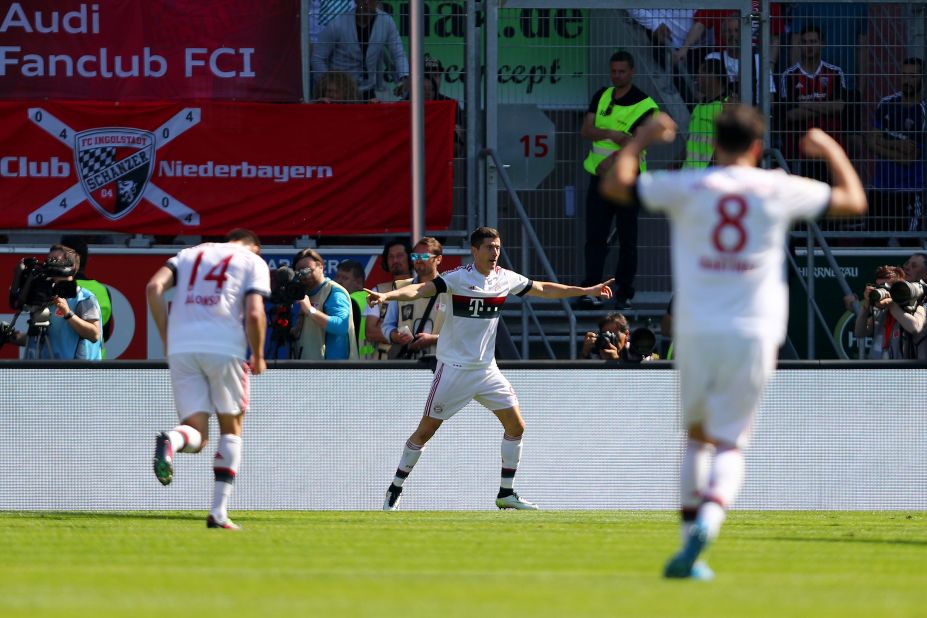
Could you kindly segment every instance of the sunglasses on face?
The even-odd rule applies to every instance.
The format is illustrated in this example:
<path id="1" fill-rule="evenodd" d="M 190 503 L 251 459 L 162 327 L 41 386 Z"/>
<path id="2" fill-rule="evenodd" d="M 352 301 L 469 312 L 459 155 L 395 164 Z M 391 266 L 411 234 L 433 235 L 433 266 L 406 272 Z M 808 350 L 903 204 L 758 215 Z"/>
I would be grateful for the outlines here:
<path id="1" fill-rule="evenodd" d="M 435 256 L 429 253 L 412 253 L 410 258 L 414 261 L 426 261 Z"/>

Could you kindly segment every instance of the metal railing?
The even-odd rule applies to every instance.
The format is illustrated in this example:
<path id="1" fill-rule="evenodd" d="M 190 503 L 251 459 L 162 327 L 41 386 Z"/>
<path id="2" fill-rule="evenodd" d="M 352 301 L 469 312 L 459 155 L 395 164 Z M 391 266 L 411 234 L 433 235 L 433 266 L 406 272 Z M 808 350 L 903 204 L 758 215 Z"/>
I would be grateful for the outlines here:
<path id="1" fill-rule="evenodd" d="M 494 150 L 486 148 L 480 154 L 495 167 L 495 171 L 513 204 L 522 229 L 521 267 L 523 271 L 527 271 L 529 255 L 529 244 L 549 281 L 557 282 L 558 278 L 546 255 L 543 246 L 521 201 L 510 180 L 509 176 Z M 529 311 L 549 353 L 554 357 L 553 352 L 544 334 L 542 326 L 534 313 L 527 295 L 522 297 L 522 326 L 521 339 L 523 360 L 528 358 L 528 319 Z M 570 360 L 577 359 L 576 343 L 577 331 L 575 314 L 566 299 L 559 299 L 570 327 Z"/>

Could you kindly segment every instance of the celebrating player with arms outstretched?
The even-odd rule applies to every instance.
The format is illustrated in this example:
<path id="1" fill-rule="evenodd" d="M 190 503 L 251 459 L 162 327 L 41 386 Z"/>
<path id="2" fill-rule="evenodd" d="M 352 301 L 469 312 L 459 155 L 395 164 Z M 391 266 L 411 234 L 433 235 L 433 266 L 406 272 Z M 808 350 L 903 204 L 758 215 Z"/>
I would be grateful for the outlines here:
<path id="1" fill-rule="evenodd" d="M 637 154 L 655 141 L 673 142 L 676 126 L 664 113 L 654 117 L 618 155 L 617 162 L 601 183 L 603 194 L 625 206 L 639 201 L 648 210 L 666 213 L 672 224 L 675 356 L 679 371 L 683 417 L 688 434 L 680 475 L 683 547 L 665 567 L 665 577 L 710 579 L 711 571 L 697 556 L 718 534 L 729 504 L 735 499 L 744 479 L 743 449 L 748 445 L 753 418 L 764 389 L 775 368 L 777 352 L 786 335 L 788 290 L 784 268 L 786 236 L 792 221 L 811 218 L 825 212 L 832 215 L 863 215 L 867 206 L 863 186 L 841 147 L 823 131 L 811 129 L 801 143 L 806 156 L 826 161 L 834 186 L 775 170 L 757 169 L 763 150 L 764 120 L 755 109 L 742 105 L 728 108 L 719 115 L 716 125 L 716 168 L 638 175 Z M 709 444 L 715 447 L 714 459 L 710 462 Z"/>
<path id="2" fill-rule="evenodd" d="M 227 506 L 241 458 L 243 417 L 249 401 L 249 374 L 260 374 L 267 368 L 263 356 L 266 321 L 263 299 L 270 294 L 268 265 L 259 255 L 261 241 L 249 230 L 236 229 L 230 232 L 225 243 L 205 243 L 182 251 L 156 272 L 147 286 L 148 303 L 166 349 L 176 409 L 181 422 L 174 429 L 157 435 L 153 466 L 156 477 L 165 486 L 173 479 L 173 457 L 177 452 L 199 453 L 207 441 L 209 415 L 216 412 L 221 435 L 214 461 L 214 497 L 207 524 L 210 528 L 239 529 L 227 516 Z M 176 292 L 168 315 L 165 292 L 175 286 Z M 251 350 L 250 364 L 244 361 L 248 346 Z"/>
<path id="3" fill-rule="evenodd" d="M 519 497 L 513 489 L 513 481 L 520 459 L 525 426 L 513 388 L 497 367 L 494 356 L 499 313 L 507 295 L 565 298 L 587 295 L 611 297 L 610 281 L 590 287 L 568 286 L 550 282 L 533 281 L 497 265 L 501 252 L 501 242 L 497 230 L 481 226 L 470 235 L 473 263 L 442 274 L 432 281 L 410 285 L 385 293 L 367 290 L 370 306 L 395 300 L 409 301 L 446 292 L 452 297 L 451 309 L 446 316 L 436 352 L 438 362 L 423 416 L 418 427 L 406 443 L 393 482 L 387 491 L 383 509 L 389 511 L 397 509 L 404 481 L 418 460 L 425 445 L 441 425 L 474 399 L 493 412 L 503 425 L 501 486 L 496 501 L 498 508 L 537 510 L 537 506 Z"/>

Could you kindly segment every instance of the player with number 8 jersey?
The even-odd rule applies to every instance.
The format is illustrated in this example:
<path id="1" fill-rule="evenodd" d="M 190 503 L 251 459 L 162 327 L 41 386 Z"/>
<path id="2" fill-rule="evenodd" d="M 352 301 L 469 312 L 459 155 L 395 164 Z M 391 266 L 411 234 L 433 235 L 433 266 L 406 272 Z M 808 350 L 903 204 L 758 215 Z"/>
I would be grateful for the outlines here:
<path id="1" fill-rule="evenodd" d="M 806 156 L 824 160 L 830 170 L 834 186 L 775 170 L 757 169 L 762 156 L 765 122 L 756 109 L 741 105 L 723 109 L 716 122 L 715 151 L 718 165 L 701 170 L 664 171 L 639 175 L 636 155 L 655 141 L 671 143 L 676 135 L 676 124 L 665 114 L 657 114 L 619 154 L 617 162 L 602 181 L 603 194 L 627 208 L 639 203 L 649 210 L 667 214 L 672 226 L 675 354 L 679 377 L 683 422 L 688 434 L 680 474 L 682 549 L 665 565 L 665 577 L 709 579 L 712 571 L 698 558 L 707 544 L 717 537 L 728 507 L 736 497 L 744 480 L 743 449 L 748 445 L 754 417 L 766 385 L 775 370 L 777 352 L 786 334 L 788 293 L 784 267 L 787 233 L 793 221 L 810 219 L 821 214 L 860 216 L 867 208 L 865 193 L 855 170 L 838 142 L 819 129 L 810 129 L 801 141 Z"/>
<path id="2" fill-rule="evenodd" d="M 207 442 L 209 416 L 216 413 L 221 434 L 214 461 L 214 496 L 206 527 L 235 530 L 239 527 L 228 518 L 227 507 L 241 458 L 243 418 L 249 403 L 249 376 L 262 373 L 266 366 L 263 356 L 266 319 L 263 301 L 270 293 L 270 277 L 268 265 L 259 255 L 260 241 L 250 230 L 237 229 L 230 232 L 226 243 L 207 243 L 183 250 L 154 274 L 147 287 L 149 307 L 165 346 L 175 404 L 181 424 L 156 436 L 153 466 L 156 479 L 164 485 L 170 484 L 174 475 L 174 457 L 176 453 L 199 453 Z M 165 294 L 172 287 L 175 291 L 169 313 Z M 251 351 L 250 362 L 246 361 L 249 346 Z"/>

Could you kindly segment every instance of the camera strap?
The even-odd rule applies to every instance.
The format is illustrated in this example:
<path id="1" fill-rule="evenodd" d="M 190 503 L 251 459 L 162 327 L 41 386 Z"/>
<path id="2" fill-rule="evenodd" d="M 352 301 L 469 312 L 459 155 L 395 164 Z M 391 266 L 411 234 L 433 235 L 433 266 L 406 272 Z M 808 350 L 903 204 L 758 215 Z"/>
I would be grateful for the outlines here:
<path id="1" fill-rule="evenodd" d="M 419 324 L 414 333 L 415 338 L 416 337 L 421 334 L 425 325 L 430 317 L 430 314 L 437 300 L 438 294 L 431 297 L 420 320 Z M 404 344 L 395 357 L 397 359 L 408 359 L 412 356 L 409 350 L 408 351 L 409 344 Z"/>

